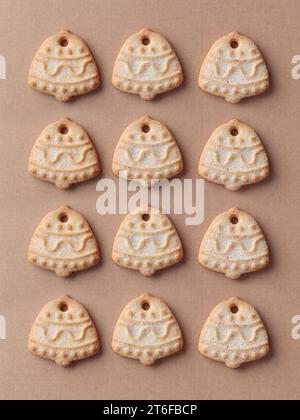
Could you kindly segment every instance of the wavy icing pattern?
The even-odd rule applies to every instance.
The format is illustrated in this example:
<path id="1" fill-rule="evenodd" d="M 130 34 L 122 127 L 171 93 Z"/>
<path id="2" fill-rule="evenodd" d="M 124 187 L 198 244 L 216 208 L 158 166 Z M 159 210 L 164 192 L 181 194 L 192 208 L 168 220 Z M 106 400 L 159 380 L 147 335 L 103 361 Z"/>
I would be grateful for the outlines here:
<path id="1" fill-rule="evenodd" d="M 49 61 L 46 61 L 42 59 L 37 59 L 37 62 L 41 63 L 45 71 L 49 77 L 54 77 L 58 75 L 62 70 L 67 69 L 68 69 L 73 76 L 78 77 L 84 75 L 88 66 L 93 63 L 93 60 L 94 59 L 90 58 L 85 61 L 85 62 L 81 64 L 81 67 L 77 72 L 73 65 L 66 63 L 61 63 L 56 66 L 51 72 L 49 69 L 50 65 Z"/>
<path id="2" fill-rule="evenodd" d="M 260 66 L 265 66 L 264 61 L 261 59 L 254 63 L 250 72 L 246 71 L 241 63 L 236 63 L 232 65 L 229 65 L 223 74 L 221 68 L 220 64 L 214 62 L 210 63 L 214 66 L 216 75 L 222 79 L 226 79 L 230 76 L 234 75 L 236 73 L 240 73 L 243 77 L 248 78 L 252 78 L 257 76 L 258 70 Z"/>
<path id="3" fill-rule="evenodd" d="M 43 148 L 38 149 L 42 151 L 45 161 L 50 164 L 55 164 L 60 161 L 63 157 L 67 157 L 71 159 L 74 164 L 79 164 L 85 162 L 87 156 L 89 152 L 93 151 L 93 148 L 94 147 L 90 146 L 85 148 L 86 149 L 82 151 L 78 157 L 73 153 L 68 152 L 64 151 L 58 153 L 51 159 L 49 156 L 49 152 Z"/>
<path id="4" fill-rule="evenodd" d="M 237 248 L 239 248 L 242 250 L 244 254 L 249 255 L 250 255 L 257 251 L 258 247 L 258 244 L 262 241 L 264 241 L 264 237 L 265 236 L 261 235 L 259 237 L 255 238 L 252 242 L 251 246 L 248 250 L 242 240 L 230 240 L 224 248 L 221 244 L 222 240 L 212 239 L 212 240 L 214 244 L 215 251 L 224 255 Z M 249 241 L 249 238 L 246 239 Z"/>
<path id="5" fill-rule="evenodd" d="M 142 251 L 148 243 L 149 243 L 153 244 L 156 249 L 161 250 L 166 250 L 168 247 L 173 237 L 176 237 L 177 235 L 175 231 L 174 231 L 167 235 L 163 238 L 163 242 L 157 240 L 153 237 L 147 237 L 147 236 L 139 240 L 138 244 L 135 247 L 132 239 L 126 234 L 122 234 L 118 237 L 124 240 L 125 240 L 131 250 L 136 252 L 138 251 Z"/>
<path id="6" fill-rule="evenodd" d="M 177 60 L 177 59 L 174 53 L 172 56 L 166 59 L 162 66 L 153 61 L 148 60 L 140 62 L 136 71 L 133 68 L 134 64 L 134 60 L 133 62 L 128 59 L 124 58 L 123 57 L 120 61 L 125 63 L 128 68 L 129 72 L 134 76 L 142 76 L 145 71 L 149 68 L 152 68 L 157 74 L 162 76 L 166 74 L 168 71 L 172 63 Z"/>
<path id="7" fill-rule="evenodd" d="M 131 326 L 123 324 L 123 326 L 121 323 L 120 327 L 124 328 L 128 334 L 129 338 L 135 341 L 139 341 L 143 339 L 148 335 L 149 336 L 153 335 L 156 339 L 161 340 L 163 340 L 169 337 L 170 332 L 173 327 L 176 326 L 176 322 L 174 319 L 169 322 L 165 323 L 164 327 L 163 328 L 163 332 L 161 333 L 155 328 L 152 326 L 142 326 L 139 330 L 137 335 L 132 331 L 136 329 L 136 325 L 140 325 L 139 324 L 131 325 Z"/>
<path id="8" fill-rule="evenodd" d="M 257 340 L 259 332 L 264 331 L 264 327 L 261 323 L 260 325 L 252 329 L 251 333 L 251 337 L 248 339 L 245 333 L 241 328 L 237 328 L 229 329 L 229 332 L 228 330 L 225 336 L 224 335 L 220 333 L 219 329 L 212 325 L 211 327 L 213 330 L 214 336 L 217 341 L 226 344 L 230 343 L 233 339 L 237 338 L 237 337 L 241 339 L 244 344 L 249 344 L 253 343 Z"/>
<path id="9" fill-rule="evenodd" d="M 71 337 L 73 342 L 78 343 L 79 343 L 85 339 L 87 335 L 87 333 L 90 329 L 94 329 L 94 327 L 90 322 L 90 324 L 81 329 L 81 330 L 78 335 L 78 332 L 67 328 L 66 327 L 58 329 L 52 337 L 51 338 L 49 334 L 50 328 L 45 325 L 37 324 L 36 325 L 42 329 L 45 338 L 51 343 L 53 343 L 58 340 L 64 335 L 67 335 Z"/>
<path id="10" fill-rule="evenodd" d="M 140 163 L 146 158 L 153 156 L 154 160 L 161 163 L 166 162 L 170 156 L 172 150 L 178 146 L 174 142 L 173 144 L 169 144 L 165 150 L 162 154 L 156 151 L 155 149 L 151 148 L 152 149 L 147 148 L 147 145 L 145 150 L 140 150 L 137 157 L 134 157 L 134 153 L 125 145 L 120 145 L 120 149 L 124 151 L 128 158 L 134 163 Z"/>
<path id="11" fill-rule="evenodd" d="M 222 152 L 220 151 L 211 149 L 210 152 L 212 153 L 214 161 L 217 164 L 222 164 L 220 165 L 224 166 L 228 165 L 231 162 L 236 160 L 240 160 L 243 164 L 247 166 L 249 165 L 253 165 L 257 163 L 257 159 L 260 153 L 264 152 L 264 151 L 263 147 L 259 147 L 257 150 L 253 151 L 252 157 L 248 162 L 246 158 L 245 158 L 242 152 L 236 153 L 233 152 L 228 154 L 225 159 L 222 159 L 221 156 Z"/>
<path id="12" fill-rule="evenodd" d="M 88 242 L 91 240 L 95 240 L 92 234 L 91 234 L 82 239 L 82 244 L 78 247 L 76 247 L 74 243 L 70 240 L 58 240 L 52 248 L 49 246 L 49 242 L 50 242 L 47 238 L 41 235 L 37 235 L 37 238 L 40 238 L 43 242 L 48 252 L 52 253 L 57 251 L 64 245 L 68 245 L 74 252 L 78 253 L 84 251 Z"/>

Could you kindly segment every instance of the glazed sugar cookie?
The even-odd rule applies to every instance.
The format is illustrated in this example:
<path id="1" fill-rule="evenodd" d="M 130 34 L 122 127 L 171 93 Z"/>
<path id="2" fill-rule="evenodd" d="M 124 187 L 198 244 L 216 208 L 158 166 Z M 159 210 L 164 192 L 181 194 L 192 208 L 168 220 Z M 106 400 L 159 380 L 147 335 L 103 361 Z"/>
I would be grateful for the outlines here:
<path id="1" fill-rule="evenodd" d="M 209 93 L 217 96 L 224 97 L 229 103 L 238 103 L 244 98 L 254 96 L 265 92 L 269 87 L 269 73 L 264 59 L 257 46 L 249 39 L 237 33 L 232 33 L 227 36 L 217 41 L 210 50 L 201 69 L 199 80 L 199 84 L 200 88 Z"/>
<path id="2" fill-rule="evenodd" d="M 96 177 L 100 174 L 100 163 L 95 149 L 91 140 L 86 132 L 79 125 L 68 119 L 64 118 L 52 124 L 45 128 L 39 137 L 31 153 L 28 166 L 29 173 L 42 180 L 53 183 L 58 187 L 64 189 L 68 188 L 73 184 L 84 182 Z"/>
<path id="3" fill-rule="evenodd" d="M 96 239 L 90 227 L 85 219 L 80 214 L 68 207 L 63 207 L 58 210 L 49 213 L 42 221 L 38 227 L 32 239 L 29 249 L 28 255 L 29 261 L 41 268 L 53 271 L 59 276 L 63 277 L 67 277 L 74 272 L 80 271 L 89 268 L 98 264 L 100 260 L 100 253 Z"/>
<path id="4" fill-rule="evenodd" d="M 100 351 L 100 342 L 96 328 L 90 316 L 84 307 L 78 302 L 68 296 L 64 296 L 52 302 L 51 302 L 44 307 L 37 318 L 32 328 L 28 343 L 28 347 L 30 351 L 41 358 L 53 360 L 58 366 L 66 367 L 73 363 L 93 356 Z"/>
<path id="5" fill-rule="evenodd" d="M 116 61 L 113 73 L 113 85 L 118 89 L 125 92 L 138 95 L 145 100 L 152 100 L 159 94 L 167 92 L 180 86 L 183 81 L 183 73 L 181 65 L 176 54 L 169 43 L 163 36 L 148 29 L 143 29 L 142 31 L 134 35 L 127 40 L 120 53 Z"/>
<path id="6" fill-rule="evenodd" d="M 257 183 L 263 180 L 269 176 L 269 161 L 264 147 L 260 139 L 253 129 L 237 120 L 233 120 L 228 123 L 221 126 L 214 131 L 205 148 L 200 159 L 199 170 L 199 174 L 204 178 L 215 183 L 225 185 L 228 190 L 235 191 L 246 185 Z"/>
<path id="7" fill-rule="evenodd" d="M 122 135 L 114 155 L 113 164 L 113 171 L 116 175 L 126 179 L 143 182 L 150 185 L 153 180 L 168 179 L 174 177 L 183 171 L 183 161 L 182 156 L 176 141 L 166 126 L 160 122 L 147 117 L 143 117 L 129 126 Z"/>
<path id="8" fill-rule="evenodd" d="M 264 325 L 258 313 L 252 306 L 238 298 L 232 298 L 227 301 L 217 306 L 211 314 L 201 334 L 199 344 L 199 352 L 206 357 L 213 360 L 224 363 L 230 368 L 239 368 L 242 364 L 258 360 L 267 356 L 270 350 L 268 334 Z"/>
<path id="9" fill-rule="evenodd" d="M 163 215 L 160 211 L 150 208 L 142 207 L 127 216 L 121 226 L 115 240 L 113 250 L 113 261 L 119 265 L 126 268 L 140 271 L 143 276 L 152 276 L 159 270 L 172 266 L 180 262 L 183 257 L 183 249 L 181 241 L 177 232 L 167 216 Z"/>
<path id="10" fill-rule="evenodd" d="M 68 31 L 64 31 L 47 39 L 42 45 L 38 51 L 32 63 L 28 78 L 28 82 L 31 87 L 45 93 L 55 96 L 58 101 L 68 101 L 73 97 L 90 92 L 98 88 L 100 84 L 100 77 L 98 69 L 94 59 L 87 45 L 77 36 Z"/>
<path id="11" fill-rule="evenodd" d="M 253 217 L 238 209 L 234 208 L 222 214 L 215 219 L 206 234 L 201 245 L 199 256 L 199 262 L 205 267 L 215 271 L 223 273 L 230 279 L 238 279 L 244 274 L 260 270 L 267 266 L 270 260 L 268 244 L 260 227 Z"/>
<path id="12" fill-rule="evenodd" d="M 129 303 L 123 311 L 115 328 L 112 347 L 115 352 L 125 357 L 140 360 L 141 363 L 147 366 L 153 365 L 158 360 L 170 356 L 180 351 L 183 346 L 183 338 L 181 330 L 174 316 L 166 304 L 160 300 L 149 295 L 143 295 Z"/>

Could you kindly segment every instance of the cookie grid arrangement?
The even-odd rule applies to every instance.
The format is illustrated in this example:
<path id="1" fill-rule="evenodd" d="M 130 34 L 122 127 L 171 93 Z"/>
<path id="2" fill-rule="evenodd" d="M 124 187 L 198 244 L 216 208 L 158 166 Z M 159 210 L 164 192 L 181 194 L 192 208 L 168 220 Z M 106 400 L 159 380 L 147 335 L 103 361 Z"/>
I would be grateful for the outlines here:
<path id="1" fill-rule="evenodd" d="M 183 70 L 175 51 L 164 37 L 147 28 L 127 39 L 118 56 L 113 71 L 113 84 L 118 90 L 139 96 L 147 102 L 183 84 Z M 97 177 L 100 173 L 100 162 L 92 140 L 81 126 L 66 117 L 45 128 L 33 147 L 28 164 L 29 173 L 40 180 L 50 182 L 63 189 Z M 85 217 L 65 205 L 45 217 L 39 225 L 31 241 L 28 253 L 29 261 L 38 267 L 55 272 L 58 276 L 66 277 L 99 264 L 100 251 L 95 237 Z M 235 119 L 214 130 L 202 154 L 199 165 L 199 174 L 206 180 L 223 185 L 230 191 L 236 191 L 245 186 L 263 181 L 269 174 L 269 160 L 261 140 L 252 128 Z M 40 92 L 55 96 L 57 100 L 67 102 L 73 97 L 88 93 L 98 88 L 101 80 L 97 65 L 87 45 L 80 38 L 68 31 L 64 31 L 47 39 L 36 53 L 28 77 L 29 85 Z M 248 273 L 260 270 L 269 264 L 270 256 L 266 238 L 254 218 L 241 210 L 234 208 L 216 218 L 206 233 L 199 250 L 199 264 L 235 280 Z M 100 341 L 96 327 L 87 311 L 80 303 L 68 296 L 63 296 L 45 306 L 38 316 L 31 330 L 28 345 L 31 352 L 65 367 L 94 355 L 100 351 Z M 125 357 L 139 360 L 148 367 L 161 359 L 179 352 L 183 346 L 183 335 L 176 319 L 166 304 L 153 296 L 143 294 L 125 307 L 115 327 L 112 347 L 115 352 Z M 146 277 L 182 261 L 183 249 L 180 237 L 168 217 L 156 209 L 140 207 L 126 217 L 115 237 L 112 260 L 121 267 L 138 271 Z M 225 98 L 230 103 L 237 103 L 245 98 L 263 93 L 269 88 L 269 72 L 260 51 L 252 41 L 237 33 L 231 33 L 214 44 L 203 63 L 199 78 L 199 87 L 208 93 Z M 259 314 L 252 306 L 238 298 L 232 298 L 215 308 L 201 332 L 198 349 L 203 356 L 224 363 L 231 368 L 265 357 L 270 349 L 268 334 Z M 154 180 L 168 179 L 179 175 L 183 169 L 183 159 L 176 141 L 165 125 L 146 116 L 133 123 L 124 131 L 116 148 L 112 168 L 115 175 L 150 186 Z"/>

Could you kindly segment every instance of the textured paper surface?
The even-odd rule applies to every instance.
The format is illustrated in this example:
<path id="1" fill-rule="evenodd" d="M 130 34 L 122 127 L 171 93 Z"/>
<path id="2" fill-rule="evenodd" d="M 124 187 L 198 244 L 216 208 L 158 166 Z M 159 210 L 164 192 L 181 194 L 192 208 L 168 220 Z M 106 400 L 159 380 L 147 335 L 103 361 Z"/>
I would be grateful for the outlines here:
<path id="1" fill-rule="evenodd" d="M 291 318 L 300 312 L 299 287 L 299 122 L 300 84 L 291 78 L 291 58 L 299 53 L 299 22 L 300 4 L 298 0 L 229 0 L 225 2 L 214 0 L 135 0 L 43 1 L 1 0 L 0 24 L 1 30 L 0 50 L 8 62 L 8 79 L 0 82 L 0 176 L 1 227 L 0 258 L 0 313 L 6 316 L 8 340 L 0 342 L 0 397 L 16 399 L 136 399 L 208 399 L 300 398 L 299 381 L 300 343 L 291 339 Z M 46 125 L 67 115 L 86 128 L 98 151 L 105 177 L 111 177 L 111 166 L 114 149 L 125 127 L 143 115 L 149 115 L 164 122 L 172 131 L 184 156 L 186 178 L 196 178 L 200 155 L 212 131 L 218 126 L 234 117 L 254 127 L 267 148 L 272 166 L 272 175 L 268 181 L 233 194 L 221 186 L 206 183 L 205 223 L 197 228 L 185 226 L 185 217 L 171 216 L 183 241 L 186 255 L 183 264 L 165 271 L 152 279 L 143 278 L 137 273 L 120 268 L 110 260 L 114 237 L 125 216 L 99 216 L 96 212 L 96 182 L 89 182 L 69 191 L 59 191 L 52 185 L 36 180 L 27 173 L 27 161 L 35 140 Z M 27 340 L 33 321 L 44 304 L 66 293 L 79 300 L 87 308 L 98 327 L 103 348 L 99 356 L 68 370 L 56 368 L 54 364 L 34 357 L 26 349 Z M 61 280 L 51 273 L 37 268 L 27 262 L 27 248 L 35 228 L 45 214 L 66 203 L 86 216 L 99 240 L 103 258 L 102 265 L 68 280 Z M 53 98 L 36 92 L 26 85 L 27 74 L 35 52 L 45 38 L 65 28 L 74 31 L 88 43 L 100 68 L 104 86 L 100 90 L 68 104 L 57 103 Z M 235 294 L 253 304 L 262 316 L 270 334 L 273 351 L 268 358 L 233 372 L 224 366 L 202 358 L 197 349 L 200 332 L 212 308 Z M 201 267 L 197 260 L 200 243 L 214 217 L 235 206 L 252 214 L 261 225 L 270 243 L 273 262 L 269 268 L 236 283 Z M 232 31 L 239 31 L 256 41 L 271 70 L 272 87 L 269 93 L 233 106 L 202 92 L 197 85 L 201 64 L 214 41 Z M 132 34 L 147 26 L 164 34 L 173 45 L 184 67 L 186 81 L 182 87 L 150 103 L 143 102 L 139 97 L 123 94 L 111 86 L 111 79 L 114 62 L 124 41 Z M 127 303 L 142 293 L 149 293 L 167 302 L 182 327 L 186 350 L 147 369 L 137 362 L 120 357 L 111 350 L 113 329 L 121 311 Z"/>

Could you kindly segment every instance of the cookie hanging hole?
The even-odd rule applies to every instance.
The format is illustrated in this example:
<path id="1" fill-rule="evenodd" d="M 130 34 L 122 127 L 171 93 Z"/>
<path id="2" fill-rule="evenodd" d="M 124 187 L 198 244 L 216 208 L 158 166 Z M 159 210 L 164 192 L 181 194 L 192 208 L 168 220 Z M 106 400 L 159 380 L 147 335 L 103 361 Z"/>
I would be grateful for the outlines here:
<path id="1" fill-rule="evenodd" d="M 65 38 L 61 38 L 59 41 L 59 45 L 64 48 L 66 48 L 69 44 L 69 40 L 68 42 L 67 38 L 63 37 Z"/>
<path id="2" fill-rule="evenodd" d="M 231 217 L 230 221 L 232 225 L 236 225 L 240 222 L 239 221 L 238 217 L 234 216 L 232 217 Z"/>
<path id="3" fill-rule="evenodd" d="M 235 137 L 239 135 L 239 130 L 236 128 L 232 128 L 231 130 L 231 134 L 234 138 Z"/>
<path id="4" fill-rule="evenodd" d="M 144 214 L 143 213 L 142 218 L 144 222 L 148 222 L 150 219 L 150 215 L 148 214 Z"/>
<path id="5" fill-rule="evenodd" d="M 69 309 L 68 305 L 66 303 L 62 303 L 59 305 L 59 309 L 61 312 L 65 312 L 64 313 L 68 311 Z"/>
<path id="6" fill-rule="evenodd" d="M 142 44 L 145 46 L 149 46 L 151 42 L 149 36 L 148 38 L 147 36 L 142 39 Z"/>
<path id="7" fill-rule="evenodd" d="M 237 40 L 232 40 L 230 45 L 232 49 L 237 49 L 239 46 L 239 44 Z"/>
<path id="8" fill-rule="evenodd" d="M 65 224 L 66 223 L 69 221 L 69 218 L 67 214 L 63 213 L 61 214 L 60 214 L 58 218 L 60 222 Z"/>
<path id="9" fill-rule="evenodd" d="M 142 303 L 142 308 L 144 311 L 148 311 L 150 310 L 150 306 L 149 302 L 146 301 Z"/>
<path id="10" fill-rule="evenodd" d="M 59 129 L 60 134 L 65 135 L 67 135 L 69 131 L 68 127 L 66 125 L 62 125 Z"/>
<path id="11" fill-rule="evenodd" d="M 239 308 L 235 305 L 231 306 L 230 310 L 232 314 L 237 314 L 239 312 Z"/>
<path id="12" fill-rule="evenodd" d="M 144 124 L 146 125 L 143 125 L 142 130 L 145 134 L 149 133 L 150 131 L 151 130 L 149 125 L 148 124 Z"/>

